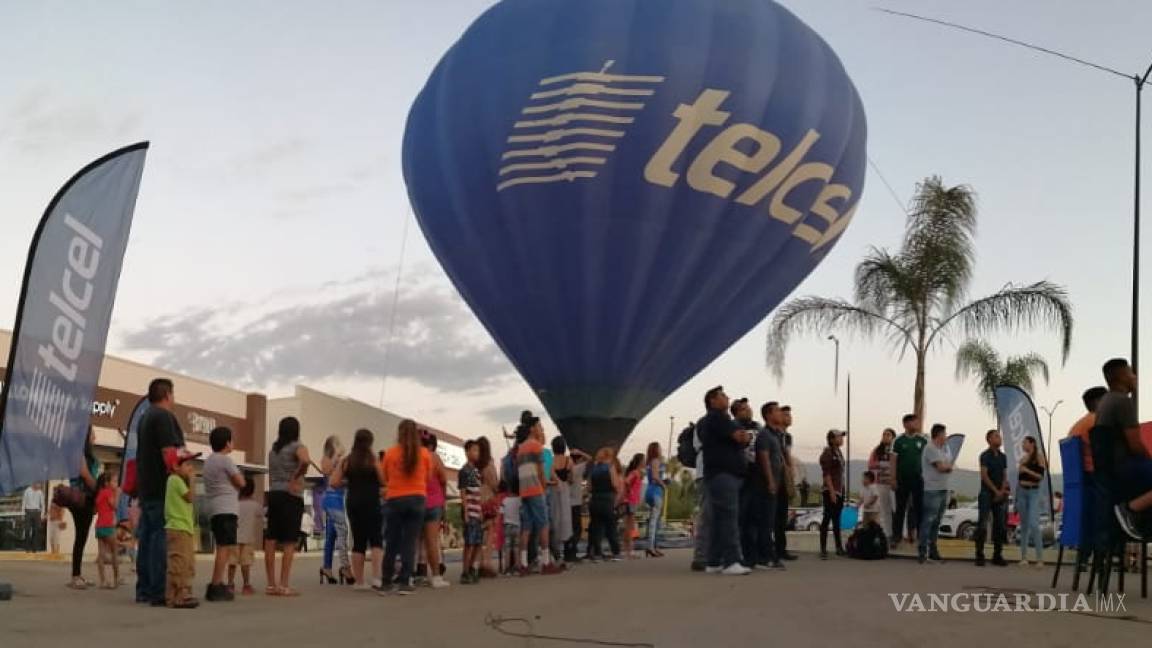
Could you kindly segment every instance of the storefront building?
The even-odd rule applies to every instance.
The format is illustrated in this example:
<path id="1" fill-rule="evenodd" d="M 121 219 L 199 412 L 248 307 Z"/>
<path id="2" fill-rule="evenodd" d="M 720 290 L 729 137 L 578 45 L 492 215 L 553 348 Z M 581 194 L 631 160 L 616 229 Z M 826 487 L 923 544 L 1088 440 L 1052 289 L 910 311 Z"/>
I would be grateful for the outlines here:
<path id="1" fill-rule="evenodd" d="M 174 411 L 184 433 L 188 449 L 194 452 L 211 453 L 207 435 L 217 426 L 227 426 L 233 431 L 234 447 L 233 460 L 245 470 L 258 475 L 266 472 L 264 463 L 267 440 L 265 431 L 267 400 L 263 395 L 244 392 L 157 368 L 106 355 L 92 407 L 91 423 L 95 433 L 95 454 L 104 470 L 118 470 L 121 463 L 125 431 L 134 408 L 145 396 L 149 382 L 158 377 L 170 378 L 174 383 L 176 404 Z M 24 549 L 21 539 L 23 531 L 22 491 L 0 498 L 0 551 Z M 65 514 L 66 528 L 58 539 L 62 553 L 69 554 L 73 541 L 73 527 L 70 516 Z M 0 362 L 8 358 L 11 334 L 0 330 Z M 45 485 L 45 508 L 50 500 L 52 483 Z M 87 546 L 88 553 L 95 554 L 96 542 L 90 541 Z M 201 520 L 202 540 L 206 537 L 207 521 Z M 202 494 L 203 484 L 197 480 L 197 492 Z M 44 534 L 40 533 L 40 548 L 44 547 Z"/>

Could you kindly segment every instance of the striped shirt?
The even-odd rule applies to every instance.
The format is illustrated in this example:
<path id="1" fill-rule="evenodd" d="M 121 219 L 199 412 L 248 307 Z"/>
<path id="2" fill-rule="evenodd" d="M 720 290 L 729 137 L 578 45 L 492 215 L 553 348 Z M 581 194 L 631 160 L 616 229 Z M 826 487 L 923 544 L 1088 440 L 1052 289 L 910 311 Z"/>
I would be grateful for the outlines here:
<path id="1" fill-rule="evenodd" d="M 476 467 L 469 463 L 459 470 L 458 477 L 458 488 L 462 502 L 464 520 L 482 520 L 482 515 L 480 489 L 480 474 Z"/>
<path id="2" fill-rule="evenodd" d="M 523 498 L 542 496 L 544 492 L 544 485 L 541 481 L 539 473 L 543 464 L 543 446 L 535 440 L 527 440 L 518 447 L 516 459 L 517 463 L 517 471 L 519 482 L 519 495 Z"/>

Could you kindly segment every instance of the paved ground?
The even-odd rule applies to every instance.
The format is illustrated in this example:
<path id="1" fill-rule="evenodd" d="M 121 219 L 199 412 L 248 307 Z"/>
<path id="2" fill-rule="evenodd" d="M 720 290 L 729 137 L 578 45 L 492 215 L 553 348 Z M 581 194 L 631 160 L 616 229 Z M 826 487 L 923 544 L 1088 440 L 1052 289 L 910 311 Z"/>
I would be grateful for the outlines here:
<path id="1" fill-rule="evenodd" d="M 383 597 L 316 583 L 318 560 L 306 557 L 299 565 L 301 599 L 255 597 L 187 612 L 134 606 L 131 590 L 74 592 L 63 587 L 67 566 L 43 561 L 0 563 L 0 579 L 15 583 L 17 594 L 11 602 L 0 602 L 0 647 L 13 648 L 28 646 L 200 646 L 223 643 L 255 647 L 318 646 L 560 646 L 577 644 L 505 636 L 485 624 L 490 616 L 530 619 L 535 633 L 629 645 L 677 646 L 830 646 L 972 646 L 974 641 L 1025 645 L 1037 640 L 1054 646 L 1119 645 L 1123 641 L 1148 641 L 1152 627 L 1152 604 L 1139 600 L 1135 577 L 1129 583 L 1126 620 L 1069 613 L 902 613 L 896 611 L 888 593 L 955 593 L 980 591 L 1047 592 L 1052 572 L 1011 567 L 978 569 L 962 562 L 923 566 L 901 559 L 870 563 L 844 559 L 822 562 L 807 553 L 785 573 L 759 573 L 738 579 L 688 572 L 688 552 L 677 549 L 664 559 L 581 566 L 562 576 L 507 579 L 443 591 L 422 590 L 410 598 Z M 197 564 L 201 584 L 209 565 Z M 526 627 L 512 622 L 506 628 L 520 633 Z"/>

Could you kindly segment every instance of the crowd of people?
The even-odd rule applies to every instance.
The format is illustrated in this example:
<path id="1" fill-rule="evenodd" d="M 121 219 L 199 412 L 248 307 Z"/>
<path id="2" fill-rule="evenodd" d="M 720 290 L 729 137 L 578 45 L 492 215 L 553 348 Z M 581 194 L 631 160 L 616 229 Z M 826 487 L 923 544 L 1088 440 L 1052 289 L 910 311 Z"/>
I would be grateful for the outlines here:
<path id="1" fill-rule="evenodd" d="M 439 532 L 445 521 L 448 472 L 436 453 L 436 437 L 410 420 L 400 422 L 395 445 L 377 452 L 373 431 L 358 429 L 348 453 L 335 435 L 325 442 L 319 466 L 300 442 L 300 421 L 282 418 L 268 456 L 268 486 L 262 502 L 255 495 L 255 484 L 232 462 L 232 432 L 224 426 L 212 430 L 201 478 L 216 554 L 205 599 L 214 603 L 234 600 L 238 570 L 242 595 L 253 594 L 251 574 L 256 548 L 263 548 L 267 596 L 295 597 L 291 576 L 304 514 L 304 477 L 312 465 L 324 476 L 313 501 L 323 514 L 324 546 L 320 582 L 401 595 L 411 594 L 421 580 L 435 590 L 447 587 Z M 660 527 L 667 494 L 666 460 L 658 442 L 623 464 L 612 447 L 599 448 L 592 457 L 555 437 L 548 446 L 540 419 L 525 411 L 506 455 L 497 461 L 487 437 L 465 443 L 466 463 L 456 475 L 464 553 L 460 583 L 467 586 L 500 575 L 560 574 L 571 562 L 636 559 L 637 512 L 647 506 L 647 556 L 660 558 Z M 76 530 L 70 586 L 81 590 L 93 586 L 80 575 L 85 541 L 95 521 L 100 588 L 120 585 L 119 552 L 136 541 L 137 603 L 194 609 L 194 464 L 173 411 L 174 385 L 159 378 L 148 387 L 149 410 L 140 424 L 135 469 L 128 477 L 133 504 L 126 520 L 118 509 L 120 491 L 116 472 L 100 472 L 89 435 L 77 475 L 63 498 L 53 497 L 54 511 L 70 510 Z M 720 386 L 705 393 L 706 414 L 677 439 L 676 459 L 696 471 L 697 493 L 693 571 L 743 576 L 757 569 L 781 570 L 798 556 L 788 551 L 788 506 L 796 490 L 791 407 L 772 401 L 762 404 L 758 423 L 747 398 L 731 400 Z M 949 481 L 955 461 L 944 424 L 934 424 L 924 436 L 918 416 L 905 415 L 902 435 L 886 428 L 868 460 L 860 488 L 861 532 L 875 531 L 885 548 L 913 544 L 921 564 L 939 562 L 938 536 L 941 518 L 951 499 Z M 1103 367 L 1108 386 L 1089 389 L 1083 396 L 1088 413 L 1069 432 L 1084 442 L 1084 473 L 1116 491 L 1115 517 L 1133 539 L 1147 538 L 1152 499 L 1152 460 L 1142 442 L 1132 399 L 1137 378 L 1126 360 L 1112 360 Z M 990 529 L 993 565 L 1004 566 L 1009 499 L 1020 514 L 1020 561 L 1026 566 L 1031 548 L 1037 565 L 1043 564 L 1039 497 L 1049 464 L 1036 438 L 1023 438 L 1017 483 L 1010 485 L 1002 434 L 994 428 L 985 434 L 987 448 L 981 453 L 975 564 L 983 566 Z M 829 530 L 836 556 L 849 553 L 839 527 L 847 490 L 842 430 L 829 430 L 820 458 L 823 513 L 819 533 L 820 559 L 829 559 Z M 40 514 L 45 504 L 33 488 L 24 495 L 29 518 Z M 579 556 L 586 502 L 589 521 L 585 554 Z M 62 514 L 53 511 L 51 523 L 64 524 Z"/>

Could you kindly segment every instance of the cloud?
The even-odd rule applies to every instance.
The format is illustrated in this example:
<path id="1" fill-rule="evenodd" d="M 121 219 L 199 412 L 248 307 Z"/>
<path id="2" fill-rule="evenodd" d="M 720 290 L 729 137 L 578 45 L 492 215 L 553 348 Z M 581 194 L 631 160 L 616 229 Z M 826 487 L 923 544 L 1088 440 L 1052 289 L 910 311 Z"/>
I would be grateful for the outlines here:
<path id="1" fill-rule="evenodd" d="M 393 283 L 382 271 L 290 294 L 282 293 L 248 303 L 198 308 L 156 319 L 122 337 L 122 349 L 154 354 L 154 362 L 161 367 L 249 388 L 333 379 L 380 378 L 406 379 L 443 391 L 482 393 L 499 388 L 514 379 L 515 371 L 449 285 L 428 278 L 405 281 L 397 309 L 394 335 L 389 345 Z"/>
<path id="2" fill-rule="evenodd" d="M 288 137 L 256 147 L 236 157 L 232 163 L 232 173 L 249 177 L 270 173 L 274 167 L 283 163 L 299 159 L 310 151 L 310 144 L 301 138 L 295 137 Z"/>
<path id="3" fill-rule="evenodd" d="M 533 407 L 517 405 L 504 405 L 485 409 L 480 413 L 491 421 L 500 424 L 504 424 L 510 427 L 519 421 L 522 411 Z"/>
<path id="4" fill-rule="evenodd" d="M 12 146 L 18 153 L 35 153 L 56 150 L 73 143 L 99 141 L 108 139 L 127 140 L 139 132 L 142 124 L 141 114 L 135 112 L 111 111 L 105 106 L 75 97 L 58 98 L 44 88 L 28 92 L 12 102 L 8 110 L 0 113 L 0 145 Z"/>

